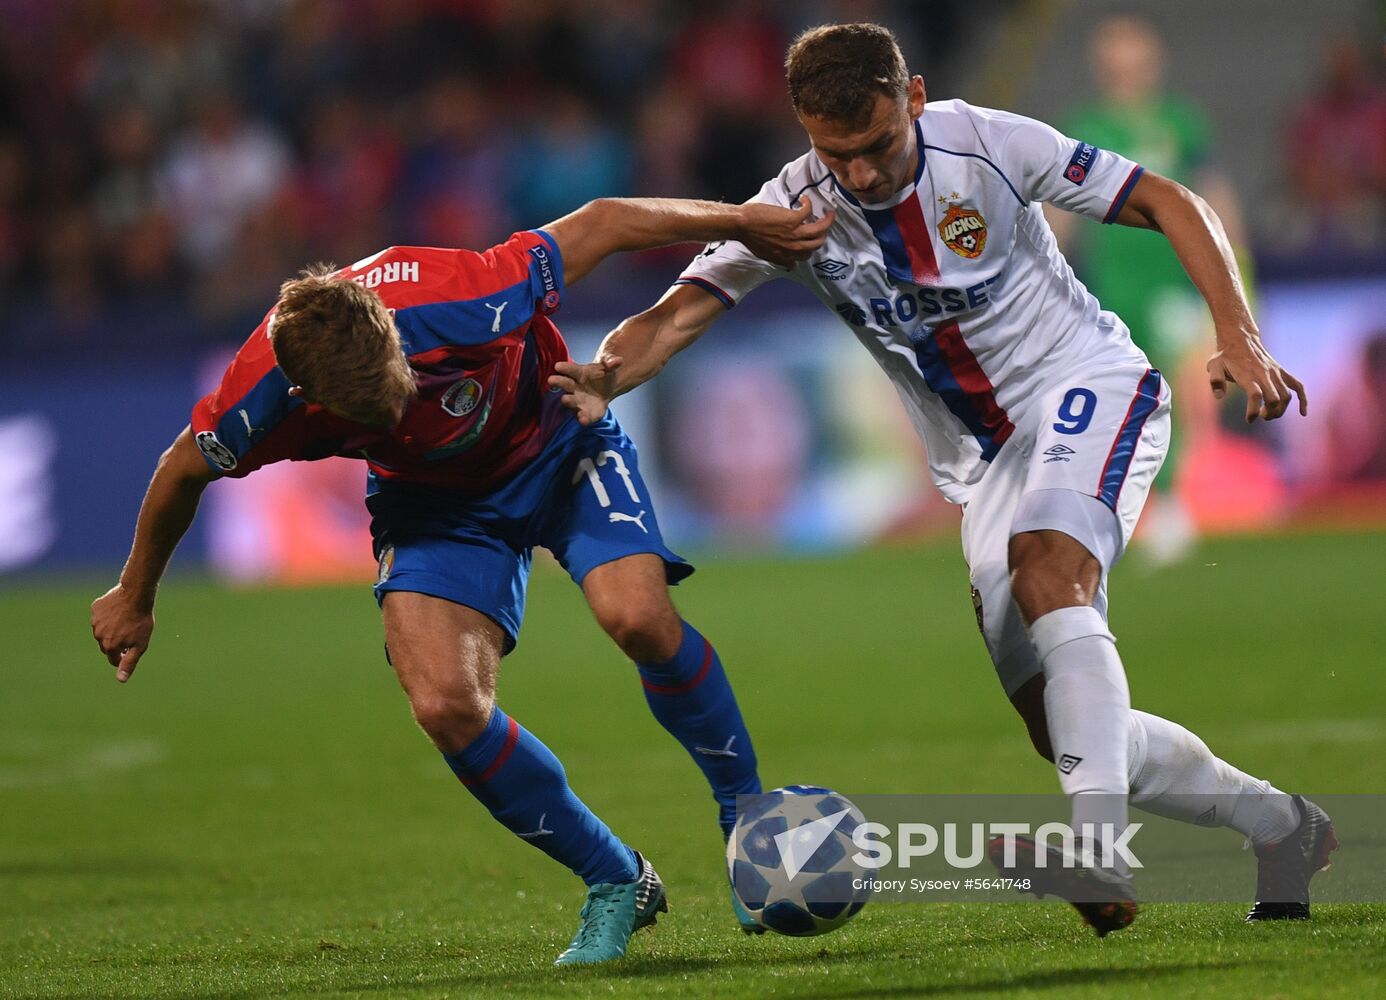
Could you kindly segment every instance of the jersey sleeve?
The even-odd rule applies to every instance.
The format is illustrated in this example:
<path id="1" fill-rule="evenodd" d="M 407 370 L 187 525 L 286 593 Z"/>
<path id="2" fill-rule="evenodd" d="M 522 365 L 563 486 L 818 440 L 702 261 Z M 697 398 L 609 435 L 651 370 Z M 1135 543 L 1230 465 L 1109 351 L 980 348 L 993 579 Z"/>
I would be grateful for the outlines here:
<path id="1" fill-rule="evenodd" d="M 724 241 L 708 244 L 684 270 L 674 284 L 697 286 L 718 298 L 726 309 L 734 307 L 745 295 L 772 279 L 790 275 L 785 269 L 759 258 L 739 241 Z M 786 187 L 778 176 L 762 186 L 754 201 L 788 207 Z"/>
<path id="2" fill-rule="evenodd" d="M 1119 154 L 1067 136 L 1042 122 L 1005 112 L 987 111 L 983 120 L 982 132 L 989 150 L 996 158 L 998 167 L 1016 189 L 1017 196 L 1024 201 L 1041 201 L 1107 223 L 1114 221 L 1143 171 L 1141 166 Z"/>
<path id="3" fill-rule="evenodd" d="M 194 405 L 190 423 L 196 444 L 210 467 L 225 477 L 240 478 L 254 470 L 280 460 L 315 458 L 311 429 L 302 399 L 288 395 L 290 382 L 277 366 L 267 334 L 271 316 L 265 319 L 231 361 L 218 386 Z"/>
<path id="4" fill-rule="evenodd" d="M 526 295 L 530 312 L 548 315 L 559 309 L 563 294 L 563 271 L 561 251 L 554 237 L 542 230 L 516 232 L 506 241 L 482 252 L 466 250 L 436 251 L 453 255 L 453 265 L 442 293 L 447 299 L 464 300 L 492 294 L 527 282 Z"/>
<path id="5" fill-rule="evenodd" d="M 504 321 L 517 325 L 535 314 L 550 314 L 559 308 L 564 290 L 562 257 L 557 242 L 542 229 L 515 233 L 505 241 L 484 251 L 418 246 L 392 246 L 338 271 L 336 275 L 357 282 L 379 294 L 388 308 L 396 311 L 443 303 L 472 301 L 489 298 L 496 304 L 505 302 Z M 483 311 L 477 315 L 486 317 L 488 327 L 492 316 Z"/>

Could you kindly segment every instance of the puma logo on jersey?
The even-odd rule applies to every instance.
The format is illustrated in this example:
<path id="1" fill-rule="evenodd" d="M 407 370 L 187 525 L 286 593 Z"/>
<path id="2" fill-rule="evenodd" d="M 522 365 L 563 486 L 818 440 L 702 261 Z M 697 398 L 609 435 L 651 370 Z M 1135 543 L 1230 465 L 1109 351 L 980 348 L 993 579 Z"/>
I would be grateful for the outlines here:
<path id="1" fill-rule="evenodd" d="M 648 530 L 643 524 L 643 519 L 646 513 L 643 508 L 638 514 L 634 516 L 615 511 L 608 513 L 609 523 L 629 522 L 634 523 L 644 532 L 648 534 Z"/>
<path id="2" fill-rule="evenodd" d="M 508 305 L 508 302 L 502 302 L 499 306 L 495 306 L 489 303 L 485 303 L 486 307 L 494 312 L 495 316 L 490 332 L 499 333 L 501 329 L 501 315 Z"/>
<path id="3" fill-rule="evenodd" d="M 262 428 L 257 428 L 253 426 L 249 415 L 246 409 L 242 408 L 237 411 L 246 428 L 248 438 L 252 437 L 257 430 L 262 430 Z"/>
<path id="4" fill-rule="evenodd" d="M 536 829 L 530 832 L 522 832 L 516 834 L 522 839 L 530 840 L 543 836 L 553 834 L 553 830 L 545 828 L 544 824 L 547 814 L 542 813 Z"/>
<path id="5" fill-rule="evenodd" d="M 728 740 L 723 748 L 710 748 L 699 745 L 695 745 L 694 749 L 697 753 L 708 756 L 735 758 L 739 756 L 737 752 L 733 751 L 731 748 L 737 736 L 732 735 Z"/>

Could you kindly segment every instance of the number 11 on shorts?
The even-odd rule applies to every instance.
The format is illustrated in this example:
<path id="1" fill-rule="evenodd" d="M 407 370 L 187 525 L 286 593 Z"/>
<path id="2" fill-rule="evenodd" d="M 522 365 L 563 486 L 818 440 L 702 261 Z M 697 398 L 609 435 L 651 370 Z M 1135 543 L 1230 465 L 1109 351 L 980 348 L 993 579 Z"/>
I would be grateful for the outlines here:
<path id="1" fill-rule="evenodd" d="M 633 502 L 639 503 L 640 499 L 633 482 L 631 474 L 621 454 L 607 449 L 597 455 L 595 461 L 591 458 L 583 458 L 577 465 L 572 480 L 573 484 L 578 483 L 585 475 L 594 492 L 601 507 L 606 508 L 612 505 L 607 489 L 600 479 L 598 468 L 606 465 L 609 460 L 617 473 L 624 482 L 627 491 Z"/>

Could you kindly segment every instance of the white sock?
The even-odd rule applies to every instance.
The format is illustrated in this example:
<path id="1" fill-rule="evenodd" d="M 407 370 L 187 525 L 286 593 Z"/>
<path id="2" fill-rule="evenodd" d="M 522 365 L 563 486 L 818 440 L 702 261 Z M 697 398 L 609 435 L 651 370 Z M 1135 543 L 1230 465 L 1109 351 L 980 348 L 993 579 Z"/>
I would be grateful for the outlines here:
<path id="1" fill-rule="evenodd" d="M 1061 608 L 1039 617 L 1029 628 L 1030 637 L 1043 666 L 1045 678 L 1044 705 L 1060 783 L 1073 808 L 1072 826 L 1080 833 L 1085 823 L 1112 824 L 1118 834 L 1127 827 L 1128 763 L 1130 731 L 1130 703 L 1127 682 L 1114 639 L 1100 613 L 1090 606 Z"/>
<path id="2" fill-rule="evenodd" d="M 1298 812 L 1289 795 L 1217 758 L 1197 735 L 1173 722 L 1134 709 L 1130 713 L 1130 803 L 1147 812 L 1203 826 L 1227 826 L 1239 832 L 1257 846 L 1278 842 L 1293 833 L 1299 823 Z"/>

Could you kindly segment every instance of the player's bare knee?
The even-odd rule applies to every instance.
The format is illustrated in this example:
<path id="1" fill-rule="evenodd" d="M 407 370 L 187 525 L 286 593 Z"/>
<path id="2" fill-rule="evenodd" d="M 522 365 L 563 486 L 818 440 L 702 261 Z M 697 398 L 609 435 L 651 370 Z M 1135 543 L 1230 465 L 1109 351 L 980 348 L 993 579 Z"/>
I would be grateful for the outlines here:
<path id="1" fill-rule="evenodd" d="M 672 659 L 677 653 L 682 641 L 682 624 L 677 614 L 667 600 L 635 600 L 609 609 L 599 616 L 604 629 L 626 656 L 638 663 L 661 663 Z"/>
<path id="2" fill-rule="evenodd" d="M 1068 535 L 1055 531 L 1034 531 L 1017 534 L 1011 538 L 1008 553 L 1012 596 L 1028 623 L 1058 608 L 1091 605 L 1101 578 L 1101 567 L 1096 558 L 1080 543 Z"/>
<path id="3" fill-rule="evenodd" d="M 411 709 L 416 722 L 433 743 L 443 752 L 452 752 L 463 749 L 481 735 L 489 722 L 494 705 L 491 697 L 479 693 L 462 695 L 433 691 L 416 693 L 411 698 Z"/>

